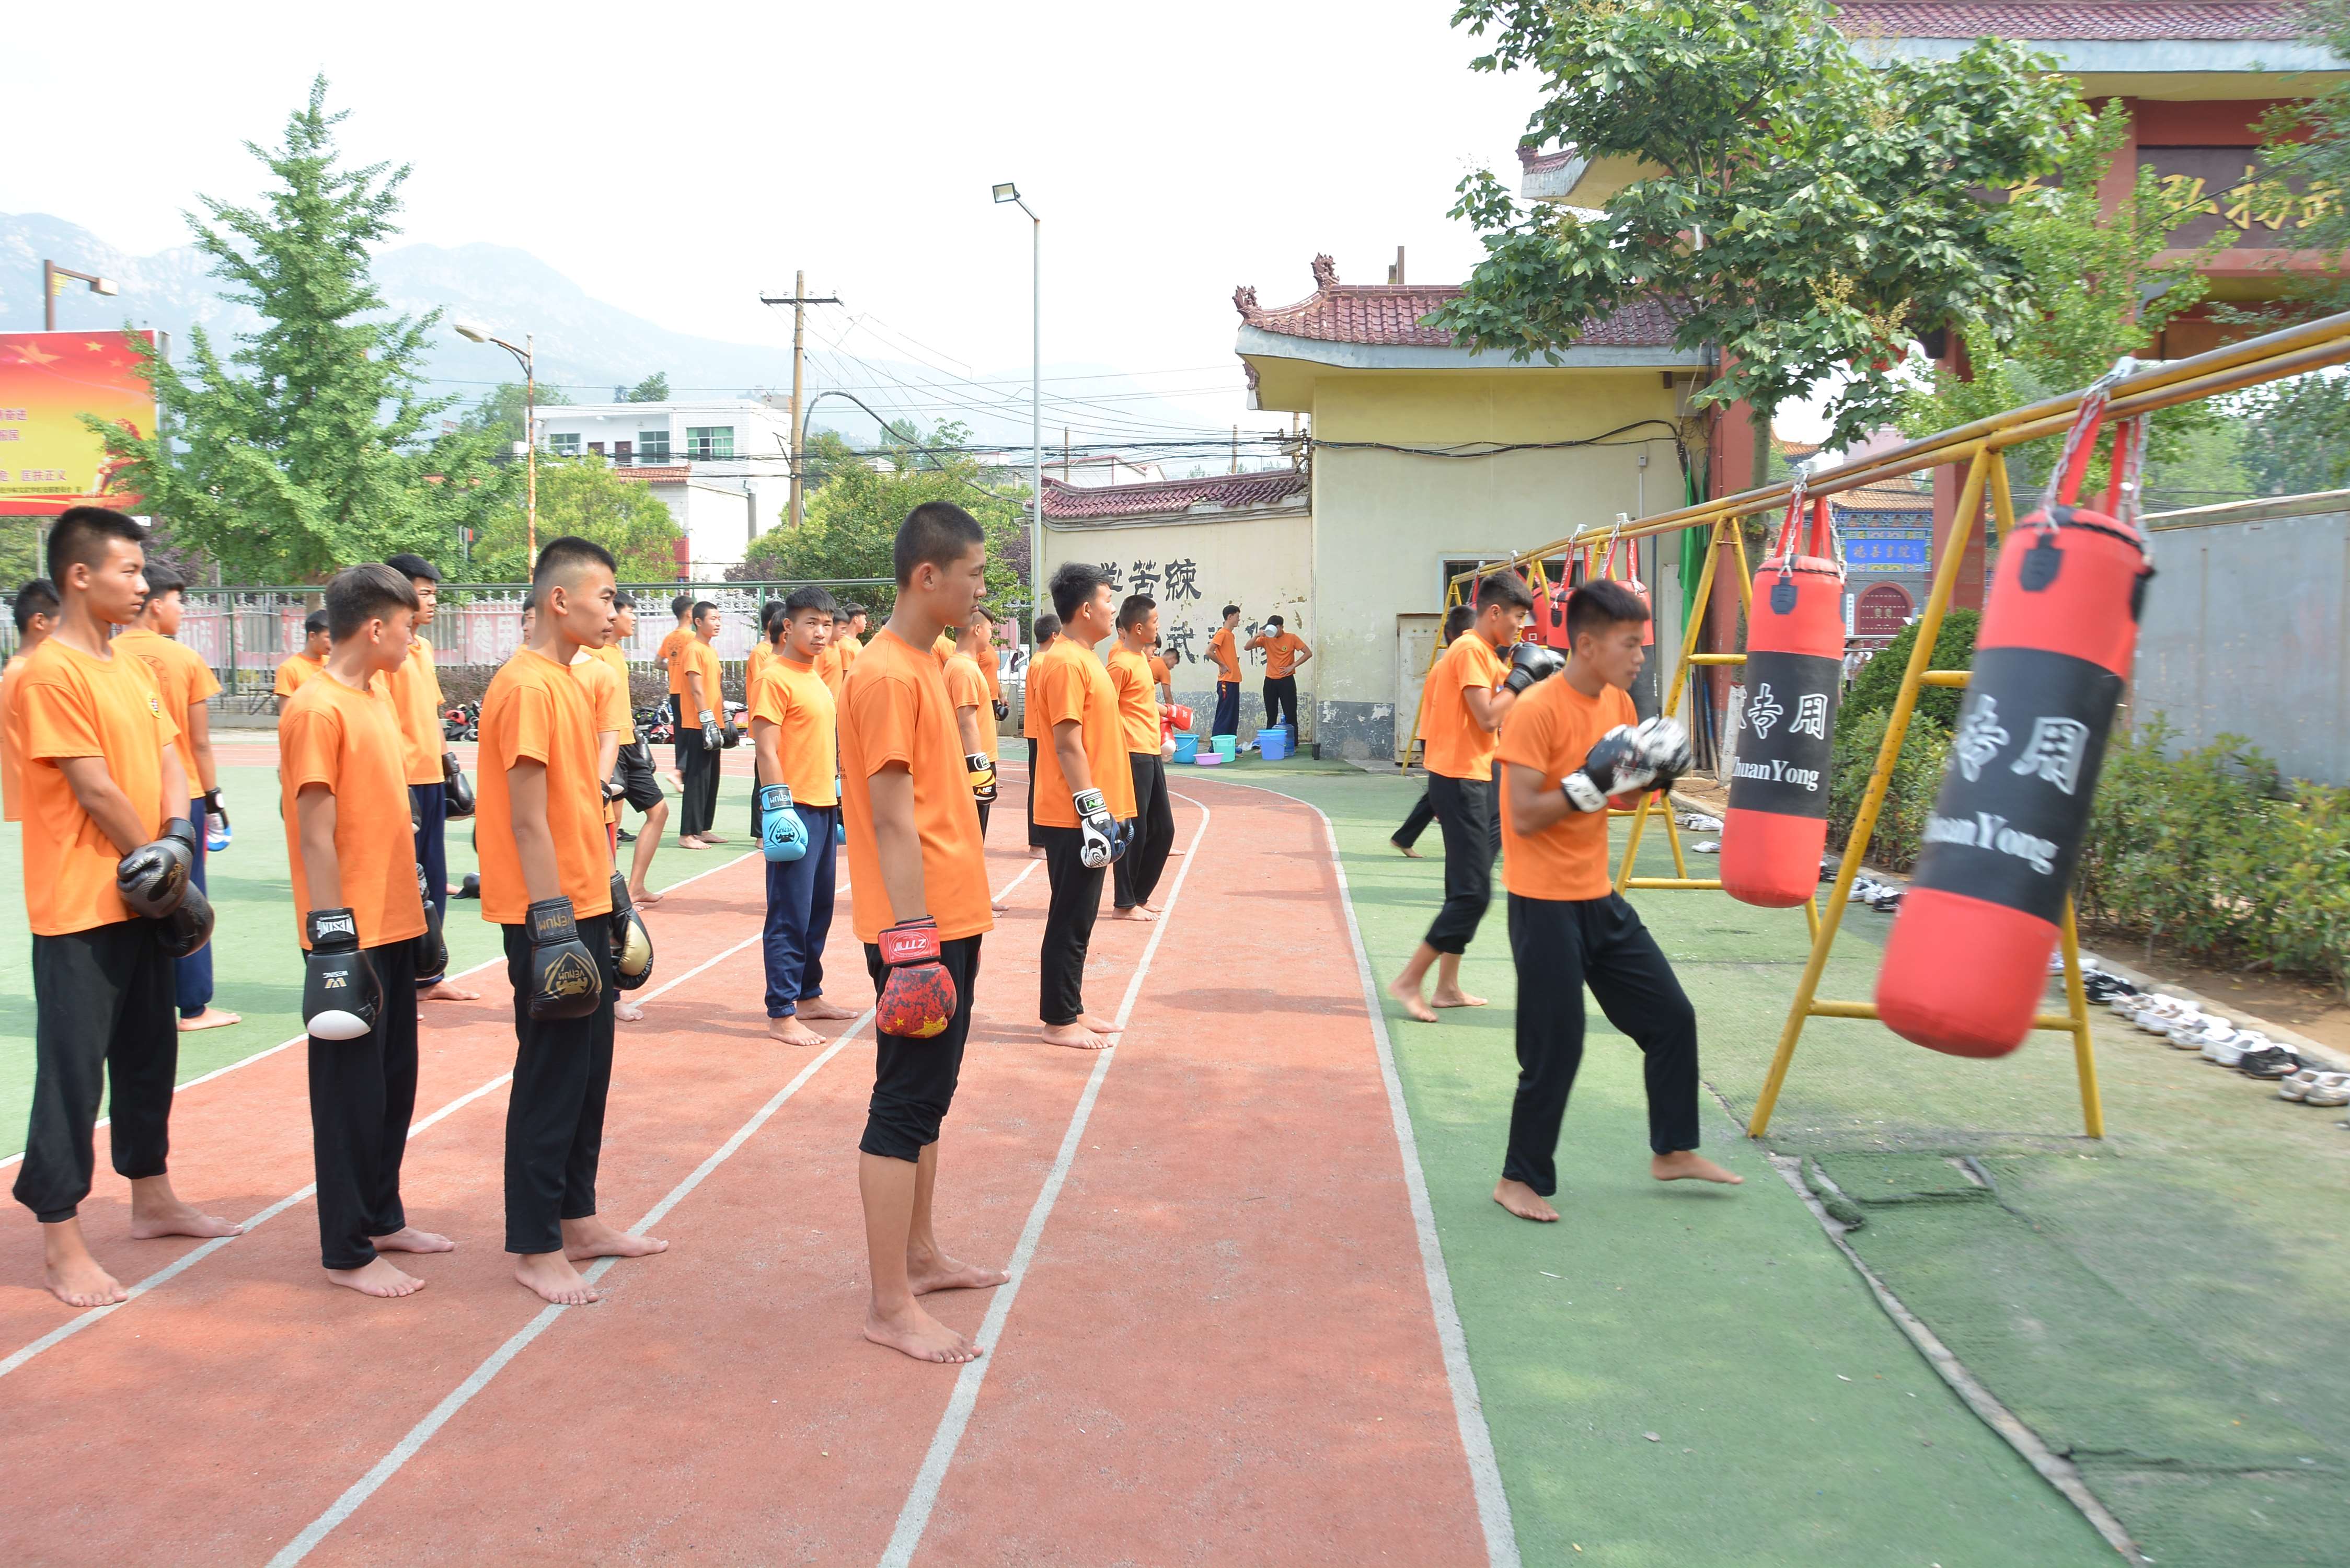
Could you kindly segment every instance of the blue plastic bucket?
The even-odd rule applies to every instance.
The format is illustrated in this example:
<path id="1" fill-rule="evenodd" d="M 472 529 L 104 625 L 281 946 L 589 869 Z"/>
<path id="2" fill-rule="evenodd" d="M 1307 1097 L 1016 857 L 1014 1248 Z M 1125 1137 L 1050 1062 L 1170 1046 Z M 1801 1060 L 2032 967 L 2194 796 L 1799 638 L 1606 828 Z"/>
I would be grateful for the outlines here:
<path id="1" fill-rule="evenodd" d="M 1190 732 L 1177 732 L 1174 736 L 1174 761 L 1179 763 L 1191 763 L 1195 762 L 1199 744 L 1199 737 Z"/>
<path id="2" fill-rule="evenodd" d="M 1283 725 L 1260 730 L 1257 738 L 1258 748 L 1262 759 L 1268 762 L 1286 759 L 1292 753 L 1292 733 L 1288 726 Z"/>
<path id="3" fill-rule="evenodd" d="M 1225 762 L 1232 762 L 1237 756 L 1237 736 L 1230 733 L 1219 733 L 1212 736 L 1211 750 Z"/>

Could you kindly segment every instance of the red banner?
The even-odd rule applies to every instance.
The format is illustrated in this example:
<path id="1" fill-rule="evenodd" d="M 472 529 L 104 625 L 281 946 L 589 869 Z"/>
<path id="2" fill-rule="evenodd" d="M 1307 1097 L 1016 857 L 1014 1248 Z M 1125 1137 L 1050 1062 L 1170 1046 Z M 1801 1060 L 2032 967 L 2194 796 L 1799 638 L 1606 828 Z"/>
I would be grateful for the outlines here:
<path id="1" fill-rule="evenodd" d="M 140 436 L 152 435 L 157 424 L 153 389 L 140 373 L 133 337 L 154 342 L 157 334 L 115 332 L 0 333 L 0 515 L 54 515 L 76 504 L 97 504 L 135 513 L 141 498 L 116 487 L 115 468 L 99 437 L 80 421 L 83 414 L 127 425 Z"/>

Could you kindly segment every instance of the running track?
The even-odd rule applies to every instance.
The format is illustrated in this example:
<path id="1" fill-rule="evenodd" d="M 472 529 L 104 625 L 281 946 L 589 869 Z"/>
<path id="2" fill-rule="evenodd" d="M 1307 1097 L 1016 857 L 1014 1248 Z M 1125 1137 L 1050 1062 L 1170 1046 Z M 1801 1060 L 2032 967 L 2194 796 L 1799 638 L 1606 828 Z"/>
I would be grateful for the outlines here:
<path id="1" fill-rule="evenodd" d="M 852 1157 L 869 1084 L 869 1020 L 828 1049 L 794 1051 L 765 1041 L 756 933 L 761 863 L 717 858 L 648 915 L 660 955 L 646 1023 L 622 1028 L 599 1189 L 606 1216 L 668 1238 L 667 1256 L 611 1266 L 600 1306 L 547 1309 L 512 1283 L 500 1240 L 500 1157 L 512 1025 L 500 1000 L 431 1009 L 405 1183 L 411 1221 L 458 1238 L 458 1252 L 413 1264 L 431 1288 L 403 1302 L 372 1302 L 325 1284 L 317 1266 L 302 1052 L 286 1049 L 182 1089 L 174 1115 L 174 1171 L 186 1196 L 258 1227 L 228 1243 L 129 1241 L 127 1191 L 104 1161 L 84 1220 L 103 1259 L 150 1288 L 120 1308 L 77 1314 L 39 1289 L 35 1224 L 13 1203 L 0 1216 L 0 1558 L 9 1563 L 1515 1563 L 1507 1518 L 1463 1356 L 1326 826 L 1311 806 L 1186 774 L 1166 922 L 1099 924 L 1087 988 L 1094 1011 L 1131 1010 L 1122 1046 L 1093 1056 L 1033 1040 L 1043 873 L 1022 848 L 1016 767 L 991 832 L 991 880 L 1013 905 L 985 944 L 964 1079 L 942 1147 L 941 1235 L 962 1256 L 1013 1264 L 1012 1287 L 928 1298 L 932 1311 L 990 1347 L 962 1370 L 917 1365 L 861 1341 L 863 1251 Z M 856 1005 L 871 998 L 843 912 L 831 991 Z"/>

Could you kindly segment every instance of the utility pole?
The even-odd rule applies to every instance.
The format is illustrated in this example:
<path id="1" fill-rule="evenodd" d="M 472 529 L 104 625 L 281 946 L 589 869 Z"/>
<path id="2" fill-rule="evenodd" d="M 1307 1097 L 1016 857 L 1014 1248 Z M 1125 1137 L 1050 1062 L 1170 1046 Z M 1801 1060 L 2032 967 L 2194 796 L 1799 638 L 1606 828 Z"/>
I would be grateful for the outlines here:
<path id="1" fill-rule="evenodd" d="M 788 524 L 795 531 L 803 522 L 805 493 L 804 475 L 805 444 L 802 420 L 804 380 L 805 308 L 810 304 L 840 304 L 837 296 L 810 297 L 806 295 L 805 271 L 796 272 L 794 295 L 786 298 L 760 296 L 762 303 L 771 306 L 791 304 L 794 314 L 791 400 L 790 407 Z"/>

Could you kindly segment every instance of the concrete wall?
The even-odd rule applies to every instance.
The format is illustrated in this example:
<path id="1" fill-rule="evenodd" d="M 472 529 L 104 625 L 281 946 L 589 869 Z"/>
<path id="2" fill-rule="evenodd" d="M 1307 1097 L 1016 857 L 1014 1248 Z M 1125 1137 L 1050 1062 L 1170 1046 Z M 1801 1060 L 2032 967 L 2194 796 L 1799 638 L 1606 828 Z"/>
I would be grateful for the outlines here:
<path id="1" fill-rule="evenodd" d="M 2133 718 L 2161 712 L 2178 732 L 2182 750 L 2208 745 L 2223 732 L 2245 737 L 2277 761 L 2289 776 L 2337 785 L 2350 784 L 2350 491 L 2150 516 L 2158 576 L 2148 589 L 2128 711 Z"/>

